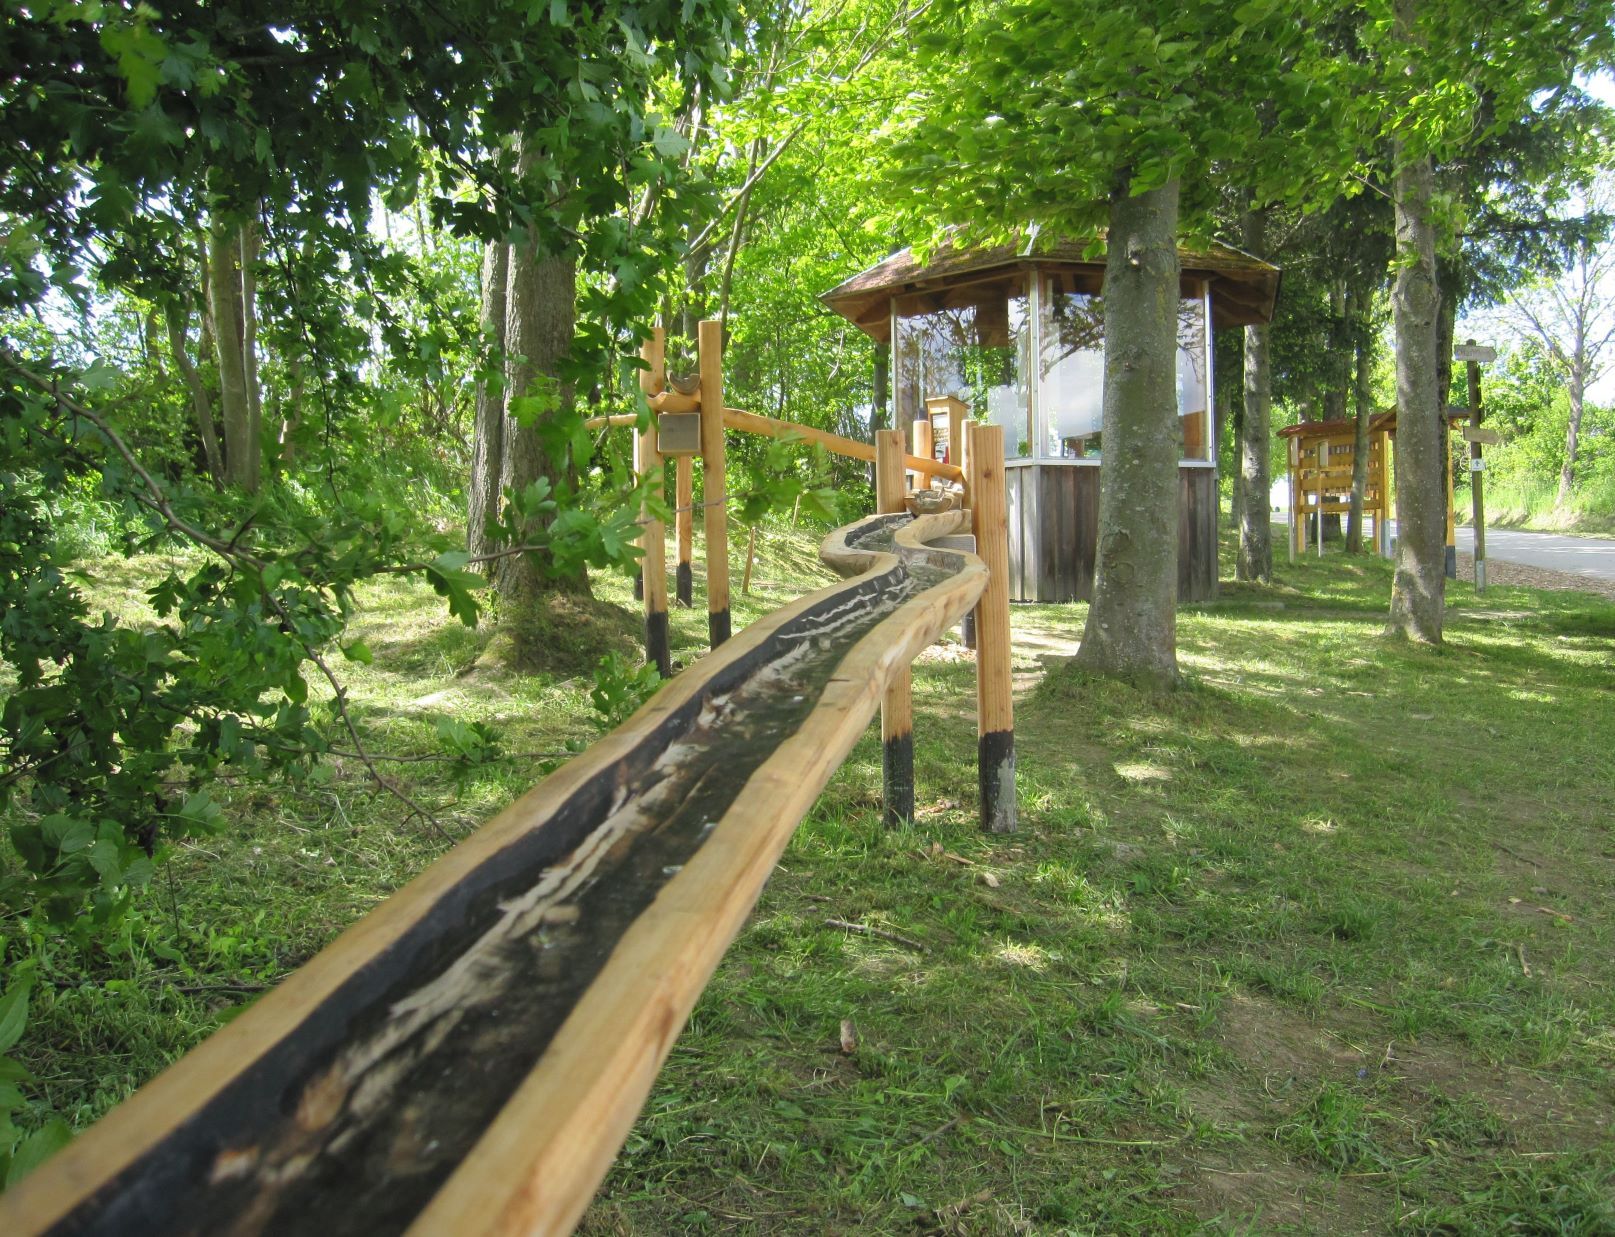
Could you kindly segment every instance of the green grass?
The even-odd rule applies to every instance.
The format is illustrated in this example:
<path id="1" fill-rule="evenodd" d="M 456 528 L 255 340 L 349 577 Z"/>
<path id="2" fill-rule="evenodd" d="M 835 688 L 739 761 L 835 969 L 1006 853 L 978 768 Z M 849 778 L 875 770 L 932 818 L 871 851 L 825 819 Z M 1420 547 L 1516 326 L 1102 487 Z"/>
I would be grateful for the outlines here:
<path id="1" fill-rule="evenodd" d="M 946 644 L 915 663 L 917 819 L 901 830 L 881 829 L 879 735 L 867 735 L 808 818 L 682 1036 L 584 1227 L 586 1233 L 1615 1232 L 1615 721 L 1615 608 L 1585 595 L 1451 584 L 1447 647 L 1433 652 L 1381 640 L 1390 574 L 1382 562 L 1334 557 L 1282 567 L 1273 587 L 1225 586 L 1220 600 L 1179 615 L 1184 689 L 1162 697 L 1072 671 L 1083 607 L 1015 608 L 1021 833 L 986 837 L 975 826 L 973 663 Z M 320 787 L 236 787 L 232 833 L 178 856 L 133 927 L 126 950 L 89 963 L 48 942 L 10 942 L 44 952 L 54 981 L 21 1048 L 56 1109 L 85 1121 L 216 1025 L 253 986 L 273 981 L 442 850 L 443 842 L 345 763 Z M 468 673 L 486 636 L 454 629 L 426 593 L 398 581 L 369 595 L 364 621 L 377 664 L 349 670 L 378 751 L 430 754 L 438 715 L 501 726 L 507 752 L 541 753 L 588 734 L 584 680 Z M 440 761 L 396 766 L 449 832 L 463 833 L 532 781 L 538 760 L 509 760 L 452 774 Z M 767 536 L 754 597 L 736 597 L 736 628 L 810 586 L 811 544 Z M 706 623 L 701 610 L 674 613 L 675 658 L 697 656 Z M 827 927 L 830 916 L 886 929 L 924 948 Z M 838 1047 L 843 1019 L 857 1028 L 853 1053 Z M 151 950 L 179 940 L 181 964 Z M 625 581 L 601 590 L 627 603 Z"/>

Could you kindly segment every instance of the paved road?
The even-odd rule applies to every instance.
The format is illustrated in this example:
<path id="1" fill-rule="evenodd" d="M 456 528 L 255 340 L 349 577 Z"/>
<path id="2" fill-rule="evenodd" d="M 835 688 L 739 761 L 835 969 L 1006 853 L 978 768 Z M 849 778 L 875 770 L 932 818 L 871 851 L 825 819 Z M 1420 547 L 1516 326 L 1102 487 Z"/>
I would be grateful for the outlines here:
<path id="1" fill-rule="evenodd" d="M 1486 542 L 1488 559 L 1615 581 L 1615 539 L 1574 537 L 1538 532 L 1497 529 L 1487 529 Z M 1455 535 L 1459 552 L 1470 553 L 1473 547 L 1472 528 L 1460 524 Z"/>

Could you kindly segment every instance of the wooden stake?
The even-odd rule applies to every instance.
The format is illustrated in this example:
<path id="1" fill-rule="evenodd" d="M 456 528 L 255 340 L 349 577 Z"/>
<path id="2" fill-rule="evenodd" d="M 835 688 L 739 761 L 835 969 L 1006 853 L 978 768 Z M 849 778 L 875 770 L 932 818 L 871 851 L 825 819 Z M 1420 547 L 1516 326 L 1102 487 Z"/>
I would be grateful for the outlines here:
<path id="1" fill-rule="evenodd" d="M 651 519 L 648 503 L 642 512 L 643 524 L 640 543 L 643 552 L 641 574 L 645 616 L 646 659 L 665 678 L 672 675 L 670 652 L 665 562 L 665 531 L 662 521 Z M 665 342 L 663 328 L 656 327 L 651 338 L 642 345 L 641 356 L 649 367 L 640 371 L 640 385 L 647 398 L 660 390 L 665 380 Z M 649 429 L 635 431 L 635 466 L 639 477 L 660 479 L 663 473 L 662 458 L 658 450 L 656 423 L 653 416 Z"/>
<path id="2" fill-rule="evenodd" d="M 693 544 L 693 462 L 690 456 L 681 456 L 675 461 L 676 477 L 676 512 L 675 519 L 677 539 L 676 600 L 681 607 L 688 608 L 692 605 L 693 595 L 692 554 Z"/>
<path id="3" fill-rule="evenodd" d="M 743 572 L 742 589 L 743 595 L 750 595 L 752 575 L 755 557 L 757 536 L 757 527 L 754 523 L 748 530 L 748 539 L 747 554 Z"/>
<path id="4" fill-rule="evenodd" d="M 710 645 L 714 650 L 731 637 L 729 580 L 722 356 L 722 325 L 716 320 L 702 320 L 698 325 L 698 348 L 701 383 L 701 429 L 703 492 L 703 517 L 707 558 L 707 597 Z"/>
<path id="5" fill-rule="evenodd" d="M 881 709 L 883 766 L 884 822 L 889 828 L 913 819 L 915 798 L 912 720 L 912 683 L 910 667 L 906 664 L 892 675 Z M 881 430 L 876 433 L 876 507 L 879 515 L 905 512 L 906 486 L 903 466 L 904 446 L 901 430 Z"/>
<path id="6" fill-rule="evenodd" d="M 967 454 L 970 472 L 969 488 L 977 555 L 988 568 L 988 581 L 976 608 L 979 787 L 981 827 L 987 832 L 1002 833 L 1015 831 L 1017 822 L 1008 577 L 1007 501 L 1002 427 L 972 423 L 968 428 L 970 443 Z"/>

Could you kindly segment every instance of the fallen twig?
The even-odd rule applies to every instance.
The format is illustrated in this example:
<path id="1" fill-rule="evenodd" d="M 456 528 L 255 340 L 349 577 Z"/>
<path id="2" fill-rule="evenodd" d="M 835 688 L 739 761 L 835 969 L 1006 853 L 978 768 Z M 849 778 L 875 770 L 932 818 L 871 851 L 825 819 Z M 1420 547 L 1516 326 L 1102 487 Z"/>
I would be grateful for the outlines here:
<path id="1" fill-rule="evenodd" d="M 1535 868 L 1540 868 L 1541 865 L 1500 842 L 1493 840 L 1491 845 L 1512 857 Z"/>
<path id="2" fill-rule="evenodd" d="M 896 943 L 921 953 L 927 952 L 925 947 L 921 942 L 894 932 L 868 925 L 851 922 L 828 916 L 824 921 L 825 925 L 847 931 L 876 937 Z"/>
<path id="3" fill-rule="evenodd" d="M 914 1147 L 924 1146 L 945 1134 L 958 1125 L 964 1119 L 962 1114 L 954 1117 L 924 1136 L 915 1143 Z"/>

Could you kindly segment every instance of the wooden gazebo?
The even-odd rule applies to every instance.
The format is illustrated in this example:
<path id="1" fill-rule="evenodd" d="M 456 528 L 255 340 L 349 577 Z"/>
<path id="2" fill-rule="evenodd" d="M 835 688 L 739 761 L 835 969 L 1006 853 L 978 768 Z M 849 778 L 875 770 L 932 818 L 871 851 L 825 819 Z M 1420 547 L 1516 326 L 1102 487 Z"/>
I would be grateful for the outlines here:
<path id="1" fill-rule="evenodd" d="M 1004 426 L 1009 497 L 1011 596 L 1017 600 L 1059 602 L 1091 598 L 1096 551 L 1102 435 L 1104 258 L 1086 254 L 1086 244 L 1074 242 L 968 250 L 945 247 L 922 264 L 910 250 L 900 251 L 821 296 L 825 304 L 890 349 L 895 425 L 906 433 L 946 396 L 962 402 L 972 416 Z M 1181 444 L 1180 481 L 1179 598 L 1202 601 L 1215 595 L 1217 578 L 1217 451 L 1210 350 L 1211 330 L 1270 321 L 1279 282 L 1278 268 L 1231 248 L 1216 246 L 1204 251 L 1180 250 L 1181 275 L 1177 410 Z"/>

